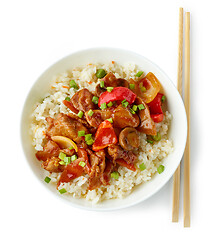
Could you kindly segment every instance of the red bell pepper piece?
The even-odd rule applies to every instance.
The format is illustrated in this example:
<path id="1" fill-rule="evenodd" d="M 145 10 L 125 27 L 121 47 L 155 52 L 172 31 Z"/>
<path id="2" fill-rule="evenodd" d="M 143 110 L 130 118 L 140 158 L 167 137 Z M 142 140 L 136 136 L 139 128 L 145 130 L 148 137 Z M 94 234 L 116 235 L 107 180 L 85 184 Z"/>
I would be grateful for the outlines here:
<path id="1" fill-rule="evenodd" d="M 163 121 L 163 112 L 161 107 L 162 103 L 161 98 L 162 100 L 163 94 L 159 93 L 158 93 L 156 97 L 155 96 L 154 100 L 147 104 L 150 110 L 151 118 L 155 121 L 153 122 L 158 122 L 156 123 Z"/>
<path id="2" fill-rule="evenodd" d="M 104 120 L 99 126 L 95 135 L 95 141 L 92 147 L 93 151 L 98 151 L 110 145 L 111 144 L 116 144 L 118 140 L 112 125 L 108 120 Z"/>
<path id="3" fill-rule="evenodd" d="M 128 101 L 130 105 L 131 104 L 135 101 L 136 97 L 136 94 L 134 93 L 129 89 L 125 87 L 116 87 L 111 91 L 113 92 L 107 92 L 102 93 L 99 99 L 98 106 L 100 107 L 102 103 L 104 103 L 108 104 L 109 102 L 116 101 L 121 100 L 119 101 L 126 99 L 127 103 Z"/>

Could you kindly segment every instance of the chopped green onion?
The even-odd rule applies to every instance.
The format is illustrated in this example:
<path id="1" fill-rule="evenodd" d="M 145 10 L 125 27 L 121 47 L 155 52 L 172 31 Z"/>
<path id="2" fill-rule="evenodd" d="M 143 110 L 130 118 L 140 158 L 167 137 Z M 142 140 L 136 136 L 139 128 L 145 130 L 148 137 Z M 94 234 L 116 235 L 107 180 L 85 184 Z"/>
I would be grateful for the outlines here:
<path id="1" fill-rule="evenodd" d="M 164 171 L 165 167 L 162 165 L 161 165 L 157 168 L 157 172 L 160 174 Z"/>
<path id="2" fill-rule="evenodd" d="M 146 88 L 144 87 L 142 87 L 140 88 L 141 92 L 146 92 Z"/>
<path id="3" fill-rule="evenodd" d="M 87 164 L 85 162 L 81 161 L 80 160 L 79 164 L 82 168 L 83 167 Z"/>
<path id="4" fill-rule="evenodd" d="M 82 118 L 82 117 L 84 113 L 80 110 L 78 113 L 78 117 L 81 118 Z"/>
<path id="5" fill-rule="evenodd" d="M 144 110 L 145 108 L 143 104 L 139 104 L 141 105 L 138 105 L 139 110 Z"/>
<path id="6" fill-rule="evenodd" d="M 99 98 L 95 96 L 93 96 L 92 101 L 94 104 L 98 104 Z"/>
<path id="7" fill-rule="evenodd" d="M 144 163 L 143 163 L 139 165 L 139 169 L 142 171 L 146 169 L 146 167 Z"/>
<path id="8" fill-rule="evenodd" d="M 69 82 L 70 88 L 74 88 L 74 89 L 78 90 L 79 88 L 75 81 L 74 80 L 70 80 L 70 84 Z"/>
<path id="9" fill-rule="evenodd" d="M 105 81 L 100 81 L 100 88 L 104 88 L 105 87 L 104 82 Z"/>
<path id="10" fill-rule="evenodd" d="M 60 161 L 59 164 L 62 165 L 66 165 L 64 161 Z"/>
<path id="11" fill-rule="evenodd" d="M 60 152 L 59 155 L 59 159 L 64 160 L 64 159 L 66 156 L 66 154 L 62 152 Z"/>
<path id="12" fill-rule="evenodd" d="M 147 142 L 153 144 L 153 141 L 148 139 L 147 138 Z"/>
<path id="13" fill-rule="evenodd" d="M 132 109 L 130 107 L 130 112 L 133 114 L 137 113 Z"/>
<path id="14" fill-rule="evenodd" d="M 65 99 L 66 101 L 70 101 L 70 97 L 66 97 Z"/>
<path id="15" fill-rule="evenodd" d="M 117 180 L 119 177 L 119 173 L 115 171 L 111 173 L 111 178 L 113 178 Z"/>
<path id="16" fill-rule="evenodd" d="M 47 177 L 46 176 L 44 180 L 47 184 L 48 183 L 51 181 L 51 178 Z"/>
<path id="17" fill-rule="evenodd" d="M 107 107 L 106 103 L 102 103 L 100 107 L 102 110 L 107 108 Z"/>
<path id="18" fill-rule="evenodd" d="M 106 119 L 111 123 L 113 123 L 113 119 L 112 118 L 108 118 L 110 119 Z"/>
<path id="19" fill-rule="evenodd" d="M 129 103 L 125 100 L 127 99 L 124 99 L 121 103 L 123 107 L 127 107 Z"/>
<path id="20" fill-rule="evenodd" d="M 163 95 L 161 99 L 161 100 L 163 103 L 166 99 L 167 98 Z"/>
<path id="21" fill-rule="evenodd" d="M 85 136 L 85 131 L 78 131 L 78 135 L 79 137 L 84 136 Z"/>
<path id="22" fill-rule="evenodd" d="M 88 140 L 92 139 L 92 134 L 86 134 L 85 137 L 85 141 L 89 141 Z"/>
<path id="23" fill-rule="evenodd" d="M 137 77 L 141 77 L 141 76 L 143 73 L 143 71 L 139 71 L 135 76 Z"/>
<path id="24" fill-rule="evenodd" d="M 90 109 L 87 114 L 89 115 L 87 116 L 91 116 L 95 113 Z"/>
<path id="25" fill-rule="evenodd" d="M 102 78 L 106 75 L 106 71 L 103 69 L 98 69 L 96 73 L 96 77 L 100 79 Z"/>
<path id="26" fill-rule="evenodd" d="M 136 106 L 138 105 L 133 105 L 132 109 L 134 109 L 132 110 L 136 112 L 138 107 Z"/>
<path id="27" fill-rule="evenodd" d="M 70 145 L 69 150 L 75 149 L 71 146 Z"/>
<path id="28" fill-rule="evenodd" d="M 157 135 L 151 137 L 154 139 L 152 140 L 159 141 L 161 140 L 161 135 L 158 131 Z"/>
<path id="29" fill-rule="evenodd" d="M 65 164 L 67 165 L 71 162 L 71 158 L 69 157 L 65 157 L 64 160 Z"/>
<path id="30" fill-rule="evenodd" d="M 107 87 L 107 91 L 110 92 L 112 92 L 113 88 L 114 87 Z"/>
<path id="31" fill-rule="evenodd" d="M 129 84 L 129 87 L 131 90 L 135 89 L 135 84 Z"/>
<path id="32" fill-rule="evenodd" d="M 71 158 L 71 162 L 75 161 L 77 158 L 77 156 L 76 155 L 72 155 Z"/>
<path id="33" fill-rule="evenodd" d="M 60 194 L 63 194 L 67 192 L 66 189 L 63 188 L 59 190 Z"/>
<path id="34" fill-rule="evenodd" d="M 90 139 L 86 141 L 87 146 L 88 145 L 92 145 L 94 142 L 94 140 L 92 139 Z"/>
<path id="35" fill-rule="evenodd" d="M 107 105 L 108 107 L 112 107 L 113 106 L 113 102 L 109 102 Z"/>

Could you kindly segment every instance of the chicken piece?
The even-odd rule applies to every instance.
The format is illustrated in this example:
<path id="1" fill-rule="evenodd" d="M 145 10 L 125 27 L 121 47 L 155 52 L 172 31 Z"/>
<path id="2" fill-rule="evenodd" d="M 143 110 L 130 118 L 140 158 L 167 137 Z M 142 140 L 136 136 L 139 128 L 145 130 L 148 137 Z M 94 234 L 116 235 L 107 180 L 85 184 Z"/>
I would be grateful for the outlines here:
<path id="1" fill-rule="evenodd" d="M 85 88 L 78 91 L 72 96 L 71 100 L 70 100 L 73 105 L 77 110 L 85 112 L 91 109 L 95 109 L 95 105 L 92 101 L 93 96 L 95 96 L 87 89 Z"/>
<path id="2" fill-rule="evenodd" d="M 44 145 L 43 150 L 44 151 L 38 151 L 36 154 L 37 159 L 40 160 L 45 161 L 49 158 L 53 157 L 54 156 L 58 156 L 60 151 L 60 148 L 54 141 L 50 140 Z"/>
<path id="3" fill-rule="evenodd" d="M 49 118 L 45 119 L 48 121 L 49 125 L 49 126 L 46 131 L 46 135 L 50 137 L 55 136 L 64 136 L 69 138 L 73 140 L 77 143 L 80 143 L 82 140 L 82 138 L 78 136 L 78 131 L 85 131 L 85 134 L 89 133 L 88 132 L 87 128 L 80 122 L 74 119 L 73 119 L 62 113 L 60 113 L 57 117 L 56 119 Z"/>
<path id="4" fill-rule="evenodd" d="M 105 120 L 111 118 L 113 112 L 113 108 L 106 108 L 108 109 L 100 110 L 93 110 L 93 115 L 91 116 L 88 115 L 88 112 L 85 112 L 85 116 L 88 123 L 93 127 L 98 128 L 101 123 Z"/>
<path id="5" fill-rule="evenodd" d="M 128 150 L 133 150 L 139 147 L 140 143 L 139 135 L 136 129 L 131 127 L 126 127 L 128 128 L 124 128 L 120 133 L 119 138 L 119 143 L 123 149 Z"/>
<path id="6" fill-rule="evenodd" d="M 110 175 L 113 170 L 115 166 L 114 165 L 111 161 L 106 159 L 106 164 L 105 169 L 101 177 L 101 181 L 103 184 L 105 186 L 109 184 L 110 176 Z"/>
<path id="7" fill-rule="evenodd" d="M 150 115 L 149 107 L 146 104 L 140 97 L 137 97 L 135 101 L 135 104 L 140 105 L 142 103 L 145 108 L 145 109 L 139 111 L 138 115 L 139 115 L 141 122 L 137 129 L 140 132 L 142 132 L 148 135 L 156 135 L 156 128 L 155 124 Z"/>
<path id="8" fill-rule="evenodd" d="M 63 172 L 65 168 L 65 166 L 59 164 L 60 160 L 58 157 L 53 156 L 53 157 L 47 159 L 46 161 L 42 162 L 41 167 L 50 172 Z"/>
<path id="9" fill-rule="evenodd" d="M 99 187 L 107 181 L 102 182 L 101 179 L 105 169 L 105 154 L 104 150 L 99 150 L 101 151 L 95 152 L 95 153 L 90 150 L 87 150 L 88 153 L 90 157 L 91 171 L 89 175 L 89 185 L 88 189 L 91 190 L 92 190 Z"/>
<path id="10" fill-rule="evenodd" d="M 140 120 L 137 114 L 132 114 L 129 110 L 129 109 L 124 107 L 121 105 L 119 105 L 114 111 L 112 116 L 113 118 L 113 126 L 116 127 L 120 128 L 131 127 L 137 127 L 139 125 L 140 121 Z"/>
<path id="11" fill-rule="evenodd" d="M 127 151 L 122 149 L 119 145 L 113 145 L 113 144 L 108 147 L 108 153 L 112 158 L 114 161 L 118 159 L 124 159 L 128 164 L 133 163 L 137 160 L 137 156 L 131 151 Z"/>

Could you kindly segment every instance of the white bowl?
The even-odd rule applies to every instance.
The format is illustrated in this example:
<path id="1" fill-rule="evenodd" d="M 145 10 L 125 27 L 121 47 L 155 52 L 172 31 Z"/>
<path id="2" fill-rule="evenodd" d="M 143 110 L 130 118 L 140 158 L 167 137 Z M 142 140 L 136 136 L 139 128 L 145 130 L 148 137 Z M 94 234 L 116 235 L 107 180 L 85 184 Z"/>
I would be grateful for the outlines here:
<path id="1" fill-rule="evenodd" d="M 23 110 L 21 124 L 21 133 L 23 149 L 27 160 L 34 174 L 46 188 L 48 188 L 54 195 L 68 202 L 73 206 L 91 210 L 114 210 L 132 206 L 145 200 L 154 194 L 165 185 L 174 173 L 182 158 L 185 146 L 187 134 L 187 122 L 185 110 L 183 102 L 176 88 L 167 75 L 156 65 L 144 57 L 132 52 L 125 50 L 110 48 L 95 48 L 76 52 L 60 60 L 47 69 L 37 80 L 30 91 L 26 100 Z M 58 74 L 70 70 L 79 65 L 85 65 L 88 63 L 107 63 L 112 61 L 112 60 L 122 64 L 129 62 L 133 62 L 139 66 L 139 68 L 146 72 L 152 71 L 157 77 L 161 83 L 168 100 L 168 109 L 173 117 L 169 133 L 169 137 L 173 140 L 174 146 L 174 151 L 170 154 L 164 160 L 165 171 L 161 174 L 156 174 L 149 182 L 143 183 L 136 187 L 130 195 L 123 199 L 116 199 L 104 201 L 96 205 L 92 205 L 92 203 L 83 199 L 75 199 L 68 195 L 60 195 L 57 191 L 55 187 L 50 184 L 46 184 L 43 180 L 44 179 L 39 161 L 35 157 L 35 153 L 32 145 L 31 144 L 31 138 L 29 134 L 29 130 L 30 116 L 33 110 L 34 104 L 38 101 L 49 91 L 51 79 Z"/>

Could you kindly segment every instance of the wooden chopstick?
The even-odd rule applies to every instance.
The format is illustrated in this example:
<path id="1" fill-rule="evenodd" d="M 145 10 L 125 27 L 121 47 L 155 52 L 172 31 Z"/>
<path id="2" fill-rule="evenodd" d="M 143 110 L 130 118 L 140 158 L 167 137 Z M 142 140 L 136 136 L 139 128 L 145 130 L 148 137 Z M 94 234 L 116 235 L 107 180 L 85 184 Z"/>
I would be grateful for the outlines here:
<path id="1" fill-rule="evenodd" d="M 182 96 L 182 69 L 183 49 L 183 8 L 180 8 L 179 11 L 179 30 L 178 49 L 178 73 L 177 84 L 177 88 L 181 96 Z M 179 214 L 179 207 L 180 189 L 180 163 L 177 169 L 174 174 L 173 181 L 173 193 L 172 212 L 172 222 L 178 222 Z"/>
<path id="2" fill-rule="evenodd" d="M 190 12 L 186 12 L 185 17 L 185 97 L 184 99 L 185 107 L 187 115 L 188 128 L 187 137 L 187 141 L 184 156 L 184 227 L 190 227 Z"/>

